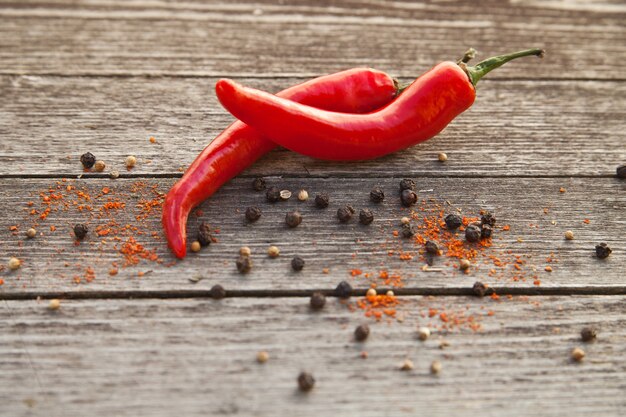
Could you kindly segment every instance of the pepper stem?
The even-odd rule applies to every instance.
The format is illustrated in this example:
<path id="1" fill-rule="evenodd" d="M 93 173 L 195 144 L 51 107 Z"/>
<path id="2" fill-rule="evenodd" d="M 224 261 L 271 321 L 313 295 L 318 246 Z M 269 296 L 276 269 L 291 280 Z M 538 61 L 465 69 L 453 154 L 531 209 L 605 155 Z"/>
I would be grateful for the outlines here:
<path id="1" fill-rule="evenodd" d="M 491 71 L 514 59 L 527 56 L 536 56 L 543 58 L 545 51 L 542 49 L 535 48 L 489 58 L 480 62 L 474 66 L 467 66 L 462 60 L 459 64 L 469 76 L 471 82 L 475 86 L 481 78 Z"/>

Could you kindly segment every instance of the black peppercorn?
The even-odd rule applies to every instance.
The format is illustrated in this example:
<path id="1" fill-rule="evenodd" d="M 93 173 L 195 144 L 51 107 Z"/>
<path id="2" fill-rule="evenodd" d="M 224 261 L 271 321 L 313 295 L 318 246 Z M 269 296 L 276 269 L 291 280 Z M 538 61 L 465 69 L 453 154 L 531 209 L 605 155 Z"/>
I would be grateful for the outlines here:
<path id="1" fill-rule="evenodd" d="M 616 170 L 616 176 L 621 179 L 626 179 L 626 165 L 621 165 L 623 166 L 619 166 Z"/>
<path id="2" fill-rule="evenodd" d="M 326 298 L 323 293 L 318 292 L 314 292 L 316 293 L 313 293 L 310 299 L 310 305 L 313 310 L 320 310 L 324 307 L 326 302 Z"/>
<path id="3" fill-rule="evenodd" d="M 487 293 L 487 287 L 481 282 L 475 282 L 472 288 L 472 291 L 475 296 L 480 297 L 484 297 Z"/>
<path id="4" fill-rule="evenodd" d="M 210 229 L 210 225 L 207 224 L 203 222 L 204 223 L 199 224 L 197 241 L 199 242 L 201 246 L 207 246 L 211 244 L 212 240 L 211 230 Z"/>
<path id="5" fill-rule="evenodd" d="M 267 189 L 266 193 L 266 197 L 267 201 L 273 203 L 278 202 L 281 198 L 279 189 L 275 187 L 271 187 Z"/>
<path id="6" fill-rule="evenodd" d="M 596 339 L 597 335 L 596 330 L 592 328 L 586 327 L 581 330 L 581 338 L 583 342 L 590 342 Z"/>
<path id="7" fill-rule="evenodd" d="M 243 274 L 247 273 L 251 270 L 252 266 L 252 262 L 249 256 L 240 256 L 237 260 L 236 262 L 236 266 L 238 271 Z"/>
<path id="8" fill-rule="evenodd" d="M 253 180 L 252 186 L 255 191 L 261 191 L 265 189 L 266 189 L 266 183 L 264 179 L 259 177 Z"/>
<path id="9" fill-rule="evenodd" d="M 299 211 L 295 210 L 297 211 L 290 212 L 286 214 L 285 220 L 288 227 L 293 228 L 297 227 L 302 221 L 302 217 Z"/>
<path id="10" fill-rule="evenodd" d="M 364 325 L 359 325 L 355 330 L 354 332 L 355 340 L 359 341 L 363 341 L 367 339 L 370 333 L 370 329 L 368 325 L 366 324 L 362 324 Z"/>
<path id="11" fill-rule="evenodd" d="M 351 218 L 355 211 L 350 205 L 345 205 L 347 206 L 342 207 L 337 210 L 337 216 L 340 222 L 344 223 L 348 222 Z"/>
<path id="12" fill-rule="evenodd" d="M 295 271 L 301 271 L 303 268 L 305 264 L 305 263 L 304 259 L 299 256 L 294 256 L 291 262 L 292 269 Z"/>
<path id="13" fill-rule="evenodd" d="M 381 203 L 384 199 L 384 194 L 383 190 L 379 187 L 374 187 L 370 192 L 370 200 L 376 203 Z"/>
<path id="14" fill-rule="evenodd" d="M 88 232 L 88 227 L 84 224 L 76 224 L 73 230 L 75 235 L 78 240 L 81 240 L 85 238 Z"/>
<path id="15" fill-rule="evenodd" d="M 369 209 L 365 208 L 365 209 L 360 210 L 359 216 L 359 220 L 361 224 L 366 225 L 368 225 L 372 223 L 374 219 L 373 213 Z"/>
<path id="16" fill-rule="evenodd" d="M 301 391 L 306 392 L 310 391 L 314 386 L 315 384 L 315 380 L 313 376 L 309 373 L 305 372 L 301 372 L 297 379 L 299 388 Z"/>
<path id="17" fill-rule="evenodd" d="M 438 245 L 434 242 L 431 241 L 427 241 L 425 244 L 425 249 L 427 253 L 434 255 L 439 255 L 439 249 Z"/>
<path id="18" fill-rule="evenodd" d="M 491 237 L 492 235 L 492 230 L 493 232 L 492 226 L 491 226 L 487 224 L 483 224 L 481 228 L 481 236 L 483 239 L 487 239 Z"/>
<path id="19" fill-rule="evenodd" d="M 401 196 L 401 202 L 403 206 L 408 207 L 415 204 L 416 203 L 418 199 L 417 195 L 414 191 L 409 189 L 406 189 L 402 191 Z"/>
<path id="20" fill-rule="evenodd" d="M 481 215 L 481 225 L 485 225 L 486 224 L 492 227 L 496 224 L 496 219 L 490 212 L 486 212 Z"/>
<path id="21" fill-rule="evenodd" d="M 262 212 L 258 207 L 254 206 L 252 207 L 248 207 L 246 210 L 245 215 L 246 219 L 250 222 L 255 222 L 261 217 L 262 213 Z"/>
<path id="22" fill-rule="evenodd" d="M 605 243 L 601 243 L 598 245 L 596 245 L 595 249 L 596 255 L 598 258 L 603 259 L 607 258 L 612 252 L 611 248 Z"/>
<path id="23" fill-rule="evenodd" d="M 223 299 L 226 295 L 226 291 L 221 285 L 217 284 L 210 289 L 210 296 L 215 299 Z"/>
<path id="24" fill-rule="evenodd" d="M 80 160 L 80 161 L 85 168 L 89 169 L 93 167 L 96 161 L 95 157 L 92 153 L 88 152 L 81 155 Z"/>
<path id="25" fill-rule="evenodd" d="M 335 294 L 337 297 L 345 299 L 350 297 L 352 293 L 352 287 L 349 283 L 345 281 L 341 281 L 337 286 L 335 290 Z"/>
<path id="26" fill-rule="evenodd" d="M 414 181 L 410 179 L 402 179 L 400 182 L 400 191 L 409 190 L 415 191 L 416 189 L 416 185 Z"/>
<path id="27" fill-rule="evenodd" d="M 474 224 L 469 224 L 471 225 L 468 225 L 465 231 L 465 237 L 468 242 L 477 242 L 480 240 L 481 234 L 481 230 L 478 226 Z"/>
<path id="28" fill-rule="evenodd" d="M 402 237 L 407 238 L 409 238 L 415 235 L 415 230 L 412 225 L 407 223 L 408 224 L 403 224 L 402 223 L 401 230 Z"/>
<path id="29" fill-rule="evenodd" d="M 328 207 L 329 203 L 329 198 L 328 194 L 324 193 L 320 193 L 322 194 L 317 194 L 315 198 L 315 203 L 316 207 L 320 208 L 324 208 Z"/>
<path id="30" fill-rule="evenodd" d="M 462 218 L 460 215 L 454 214 L 450 214 L 445 217 L 445 222 L 448 229 L 453 230 L 457 229 L 458 228 L 462 225 Z"/>

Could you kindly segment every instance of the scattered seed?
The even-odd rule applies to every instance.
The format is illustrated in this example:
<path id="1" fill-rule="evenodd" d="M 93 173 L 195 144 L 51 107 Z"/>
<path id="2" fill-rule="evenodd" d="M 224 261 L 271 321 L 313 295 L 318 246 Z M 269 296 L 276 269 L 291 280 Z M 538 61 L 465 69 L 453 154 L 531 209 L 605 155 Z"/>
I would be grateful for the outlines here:
<path id="1" fill-rule="evenodd" d="M 324 208 L 328 207 L 329 203 L 329 198 L 328 194 L 324 193 L 320 193 L 322 194 L 317 194 L 315 198 L 315 203 L 316 207 L 320 208 Z"/>
<path id="2" fill-rule="evenodd" d="M 416 190 L 416 186 L 415 182 L 411 179 L 402 179 L 400 182 L 400 191 L 409 190 L 415 191 Z"/>
<path id="3" fill-rule="evenodd" d="M 199 252 L 201 249 L 201 245 L 199 241 L 193 241 L 190 248 L 192 252 Z"/>
<path id="4" fill-rule="evenodd" d="M 26 233 L 26 235 L 27 237 L 32 239 L 32 238 L 36 237 L 37 232 L 36 231 L 34 228 L 29 228 Z"/>
<path id="5" fill-rule="evenodd" d="M 407 223 L 402 225 L 401 230 L 402 237 L 407 238 L 413 237 L 416 232 L 415 229 L 412 225 Z"/>
<path id="6" fill-rule="evenodd" d="M 198 232 L 197 239 L 200 245 L 204 247 L 210 245 L 212 241 L 211 227 L 207 223 L 203 222 L 199 225 L 198 230 Z"/>
<path id="7" fill-rule="evenodd" d="M 261 191 L 265 189 L 266 189 L 266 181 L 262 178 L 258 177 L 254 179 L 252 183 L 252 188 L 256 191 Z"/>
<path id="8" fill-rule="evenodd" d="M 291 191 L 287 190 L 282 190 L 279 195 L 282 200 L 288 200 L 292 195 Z"/>
<path id="9" fill-rule="evenodd" d="M 383 190 L 379 187 L 374 187 L 370 192 L 370 200 L 373 202 L 377 203 L 381 203 L 384 199 L 384 194 Z"/>
<path id="10" fill-rule="evenodd" d="M 395 295 L 393 291 L 392 290 L 388 290 L 386 293 L 386 296 L 389 297 L 394 297 Z"/>
<path id="11" fill-rule="evenodd" d="M 617 167 L 616 172 L 616 176 L 621 179 L 626 179 L 626 165 L 622 165 L 622 166 Z"/>
<path id="12" fill-rule="evenodd" d="M 450 346 L 450 343 L 446 340 L 441 340 L 439 344 L 439 349 L 443 349 L 442 350 Z"/>
<path id="13" fill-rule="evenodd" d="M 347 223 L 352 217 L 352 216 L 355 212 L 355 210 L 349 205 L 345 205 L 347 206 L 342 207 L 337 210 L 337 216 L 340 222 L 345 223 Z"/>
<path id="14" fill-rule="evenodd" d="M 305 263 L 304 259 L 299 256 L 294 256 L 291 261 L 291 265 L 293 270 L 296 271 L 301 271 L 303 268 L 305 264 Z"/>
<path id="15" fill-rule="evenodd" d="M 120 175 L 118 171 L 111 171 L 110 176 L 112 179 L 116 179 L 119 178 Z"/>
<path id="16" fill-rule="evenodd" d="M 84 168 L 89 169 L 93 167 L 96 161 L 95 157 L 92 153 L 88 152 L 81 155 L 80 160 L 80 161 L 84 167 Z"/>
<path id="17" fill-rule="evenodd" d="M 440 251 L 440 250 L 438 246 L 435 242 L 429 241 L 428 240 L 425 244 L 425 249 L 427 253 L 434 255 L 439 255 Z"/>
<path id="18" fill-rule="evenodd" d="M 438 160 L 441 162 L 446 162 L 448 158 L 446 153 L 442 153 L 444 152 L 438 154 Z"/>
<path id="19" fill-rule="evenodd" d="M 487 211 L 481 215 L 481 225 L 488 225 L 492 227 L 496 225 L 496 219 L 491 213 Z"/>
<path id="20" fill-rule="evenodd" d="M 581 330 L 581 338 L 583 342 L 590 342 L 596 339 L 597 335 L 597 333 L 595 329 L 588 327 L 586 327 Z"/>
<path id="21" fill-rule="evenodd" d="M 429 328 L 427 327 L 422 327 L 418 329 L 418 338 L 423 341 L 427 340 L 430 336 L 431 333 Z"/>
<path id="22" fill-rule="evenodd" d="M 288 227 L 293 228 L 294 228 L 301 224 L 302 220 L 302 217 L 299 211 L 295 210 L 297 211 L 290 212 L 286 214 L 286 216 L 285 221 Z"/>
<path id="23" fill-rule="evenodd" d="M 250 256 L 251 254 L 251 249 L 248 247 L 246 246 L 244 246 L 239 249 L 239 254 L 242 256 Z"/>
<path id="24" fill-rule="evenodd" d="M 564 235 L 566 240 L 573 240 L 574 238 L 574 233 L 572 231 L 568 230 L 569 231 L 566 231 Z"/>
<path id="25" fill-rule="evenodd" d="M 408 207 L 413 205 L 417 202 L 418 198 L 416 193 L 412 190 L 410 189 L 406 189 L 402 191 L 401 196 L 401 202 L 403 206 Z"/>
<path id="26" fill-rule="evenodd" d="M 131 155 L 125 159 L 125 164 L 126 168 L 130 169 L 134 167 L 135 166 L 137 162 L 137 158 L 135 156 Z"/>
<path id="27" fill-rule="evenodd" d="M 401 366 L 400 365 L 400 370 L 405 371 L 409 371 L 415 368 L 413 362 L 409 359 L 405 359 L 405 360 Z"/>
<path id="28" fill-rule="evenodd" d="M 257 353 L 256 359 L 258 363 L 265 363 L 268 361 L 269 357 L 269 356 L 268 352 L 264 351 L 261 351 Z"/>
<path id="29" fill-rule="evenodd" d="M 188 279 L 190 282 L 195 284 L 203 279 L 204 279 L 204 277 L 200 275 L 195 275 L 188 278 Z"/>
<path id="30" fill-rule="evenodd" d="M 487 287 L 481 282 L 478 281 L 473 284 L 472 290 L 475 296 L 482 297 L 486 296 L 487 291 Z"/>
<path id="31" fill-rule="evenodd" d="M 492 235 L 492 230 L 493 230 L 491 226 L 487 224 L 483 224 L 481 228 L 481 238 L 486 239 L 490 238 Z"/>
<path id="32" fill-rule="evenodd" d="M 58 310 L 60 307 L 60 300 L 58 299 L 51 299 L 48 305 L 48 309 L 53 310 Z"/>
<path id="33" fill-rule="evenodd" d="M 270 246 L 267 252 L 269 257 L 271 258 L 275 258 L 279 256 L 280 252 L 279 248 L 275 246 Z"/>
<path id="34" fill-rule="evenodd" d="M 105 163 L 103 161 L 99 160 L 95 162 L 94 166 L 94 170 L 97 172 L 103 172 L 106 167 Z"/>
<path id="35" fill-rule="evenodd" d="M 250 222 L 255 222 L 261 217 L 262 213 L 262 212 L 258 207 L 254 206 L 252 207 L 248 207 L 246 210 L 245 215 L 246 219 Z"/>
<path id="36" fill-rule="evenodd" d="M 369 355 L 367 351 L 363 351 L 360 353 L 360 357 L 363 359 L 367 359 Z"/>
<path id="37" fill-rule="evenodd" d="M 368 225 L 372 223 L 374 219 L 373 213 L 369 209 L 365 208 L 361 209 L 359 215 L 359 219 L 360 223 L 364 225 Z"/>
<path id="38" fill-rule="evenodd" d="M 462 221 L 462 217 L 456 214 L 449 214 L 444 218 L 447 228 L 451 230 L 455 230 L 460 227 L 463 223 Z"/>
<path id="39" fill-rule="evenodd" d="M 368 325 L 367 324 L 364 324 L 357 326 L 354 332 L 355 340 L 359 341 L 360 342 L 365 341 L 368 337 L 370 333 L 370 329 Z"/>
<path id="40" fill-rule="evenodd" d="M 308 200 L 309 196 L 307 191 L 303 189 L 299 191 L 297 197 L 299 201 L 304 201 Z"/>
<path id="41" fill-rule="evenodd" d="M 561 193 L 565 193 L 566 191 L 567 190 L 563 187 L 560 187 L 559 192 Z"/>
<path id="42" fill-rule="evenodd" d="M 305 372 L 301 372 L 297 380 L 299 388 L 301 391 L 306 392 L 310 391 L 314 386 L 315 384 L 315 380 L 311 373 Z"/>
<path id="43" fill-rule="evenodd" d="M 571 357 L 574 361 L 579 362 L 581 362 L 585 356 L 585 352 L 581 348 L 577 347 L 571 351 Z"/>
<path id="44" fill-rule="evenodd" d="M 408 217 L 402 217 L 400 221 L 401 225 L 409 224 L 410 222 L 410 218 Z"/>
<path id="45" fill-rule="evenodd" d="M 248 273 L 251 270 L 252 266 L 252 261 L 249 256 L 241 256 L 237 259 L 236 264 L 237 269 L 240 273 L 244 274 Z"/>
<path id="46" fill-rule="evenodd" d="M 351 295 L 353 290 L 351 285 L 347 282 L 345 281 L 341 281 L 337 286 L 335 290 L 335 295 L 340 298 L 345 299 L 349 298 Z"/>
<path id="47" fill-rule="evenodd" d="M 313 293 L 310 299 L 310 307 L 314 310 L 320 310 L 324 307 L 326 302 L 326 298 L 323 293 L 318 292 L 314 292 L 316 293 Z"/>
<path id="48" fill-rule="evenodd" d="M 437 361 L 433 361 L 431 364 L 430 368 L 430 372 L 433 374 L 438 374 L 440 373 L 442 369 L 442 365 L 441 362 Z"/>
<path id="49" fill-rule="evenodd" d="M 215 299 L 221 299 L 225 298 L 226 294 L 225 290 L 221 285 L 217 284 L 210 289 L 210 296 Z"/>
<path id="50" fill-rule="evenodd" d="M 279 201 L 281 197 L 281 193 L 279 189 L 275 187 L 271 187 L 267 189 L 266 194 L 266 198 L 268 202 L 273 203 L 277 202 Z"/>
<path id="51" fill-rule="evenodd" d="M 464 271 L 469 269 L 470 267 L 470 261 L 466 259 L 461 259 L 459 262 L 459 269 Z"/>
<path id="52" fill-rule="evenodd" d="M 611 248 L 605 243 L 600 243 L 598 246 L 597 244 L 595 248 L 596 256 L 600 259 L 604 259 L 608 257 L 612 252 Z"/>
<path id="53" fill-rule="evenodd" d="M 473 224 L 469 224 L 471 225 L 468 225 L 465 231 L 465 237 L 468 242 L 478 242 L 480 239 L 481 235 L 481 231 L 479 227 Z"/>
<path id="54" fill-rule="evenodd" d="M 21 261 L 17 258 L 13 257 L 9 259 L 8 264 L 8 268 L 11 270 L 17 270 L 21 265 Z"/>
<path id="55" fill-rule="evenodd" d="M 85 238 L 88 232 L 88 227 L 84 224 L 76 224 L 73 229 L 75 236 L 78 240 L 81 240 Z"/>
<path id="56" fill-rule="evenodd" d="M 375 289 L 373 288 L 369 288 L 366 293 L 366 297 L 370 298 L 372 297 L 376 297 L 377 293 Z"/>
<path id="57" fill-rule="evenodd" d="M 545 269 L 546 272 L 552 272 L 553 270 L 551 266 L 546 266 Z"/>

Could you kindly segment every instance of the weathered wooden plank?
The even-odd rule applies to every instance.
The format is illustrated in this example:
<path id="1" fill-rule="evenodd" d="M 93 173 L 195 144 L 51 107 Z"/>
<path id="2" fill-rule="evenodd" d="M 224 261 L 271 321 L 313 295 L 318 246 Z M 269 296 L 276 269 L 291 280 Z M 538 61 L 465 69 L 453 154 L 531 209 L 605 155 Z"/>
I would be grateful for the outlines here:
<path id="1" fill-rule="evenodd" d="M 310 313 L 307 299 L 148 300 L 106 300 L 62 301 L 60 310 L 48 311 L 46 301 L 7 301 L 2 306 L 4 320 L 0 321 L 0 370 L 2 414 L 14 416 L 65 415 L 121 416 L 224 415 L 274 416 L 280 403 L 280 415 L 318 416 L 323 415 L 442 415 L 461 414 L 471 416 L 527 415 L 562 416 L 565 409 L 570 416 L 620 416 L 626 408 L 623 392 L 626 373 L 624 297 L 594 297 L 530 297 L 497 302 L 459 297 L 430 298 L 406 297 L 398 309 L 405 318 L 403 323 L 375 322 L 331 299 L 323 312 Z M 420 317 L 431 308 L 471 316 L 483 329 L 475 333 L 463 327 L 449 331 L 437 330 L 440 320 Z M 303 369 L 313 373 L 317 383 L 311 392 L 303 395 L 296 390 L 296 377 Z M 352 337 L 355 326 L 368 321 L 372 332 L 366 343 L 356 343 Z M 596 343 L 581 343 L 580 330 L 587 325 L 599 329 Z M 417 325 L 432 325 L 433 333 L 425 343 L 416 339 Z M 569 360 L 570 351 L 578 345 L 587 352 L 582 364 Z M 257 364 L 254 357 L 259 350 L 267 350 L 271 359 L 265 364 Z M 397 367 L 408 357 L 416 366 L 411 372 L 402 372 Z M 431 375 L 428 368 L 434 359 L 443 363 L 440 375 Z M 438 348 L 443 339 L 450 344 L 444 349 Z M 368 359 L 361 359 L 360 351 L 368 351 Z"/>
<path id="2" fill-rule="evenodd" d="M 480 86 L 476 104 L 433 140 L 379 160 L 347 164 L 322 162 L 299 156 L 285 150 L 273 152 L 246 171 L 245 175 L 380 176 L 418 175 L 446 176 L 593 175 L 613 175 L 617 165 L 626 161 L 626 134 L 621 123 L 626 117 L 626 83 L 602 82 L 534 82 L 520 81 L 486 82 Z M 210 140 L 226 128 L 233 119 L 217 102 L 213 89 L 216 79 L 187 79 L 16 77 L 4 76 L 0 80 L 0 175 L 47 174 L 77 176 L 81 169 L 78 159 L 82 152 L 90 151 L 109 165 L 109 169 L 117 169 L 124 173 L 123 162 L 129 152 L 141 159 L 132 174 L 147 175 L 167 173 L 180 174 Z M 276 92 L 303 79 L 246 79 L 243 83 Z M 437 161 L 437 152 L 446 151 L 450 159 L 444 164 Z M 158 139 L 155 145 L 148 141 L 150 135 Z"/>
<path id="3" fill-rule="evenodd" d="M 377 278 L 381 270 L 400 274 L 407 288 L 469 287 L 478 279 L 499 287 L 534 287 L 537 278 L 543 286 L 623 286 L 625 221 L 622 214 L 626 205 L 625 182 L 612 178 L 523 179 L 515 178 L 417 178 L 419 193 L 426 203 L 417 207 L 415 212 L 418 217 L 461 209 L 464 215 L 476 216 L 481 208 L 493 211 L 498 219 L 498 226 L 510 225 L 510 231 L 496 230 L 493 246 L 479 252 L 476 265 L 467 276 L 456 269 L 457 259 L 445 257 L 434 261 L 439 273 L 421 271 L 425 261 L 418 253 L 423 245 L 392 235 L 399 229 L 399 219 L 411 213 L 401 208 L 398 199 L 398 179 L 317 179 L 268 177 L 268 184 L 296 192 L 301 188 L 307 189 L 311 197 L 306 203 L 295 199 L 271 205 L 265 201 L 265 194 L 251 191 L 251 180 L 243 178 L 232 181 L 201 206 L 201 215 L 192 215 L 189 223 L 190 235 L 194 236 L 201 220 L 220 230 L 217 243 L 170 268 L 166 266 L 173 261 L 161 234 L 159 207 L 154 207 L 144 220 L 135 218 L 146 214 L 136 206 L 155 199 L 153 185 L 161 192 L 166 191 L 173 180 L 97 179 L 63 182 L 59 191 L 53 179 L 5 179 L 1 181 L 0 246 L 4 264 L 9 256 L 16 256 L 25 262 L 17 272 L 0 271 L 4 284 L 0 288 L 3 294 L 56 291 L 205 290 L 218 282 L 230 289 L 257 290 L 334 288 L 340 280 L 349 279 L 355 287 L 367 288 L 370 282 L 382 283 Z M 362 227 L 355 218 L 347 225 L 338 224 L 336 209 L 347 202 L 358 209 L 369 206 L 375 214 L 375 223 Z M 131 237 L 146 248 L 146 257 L 157 256 L 162 264 L 140 258 L 138 264 L 120 252 Z M 250 274 L 240 275 L 234 267 L 239 248 L 244 245 L 252 248 L 254 268 Z M 75 247 L 71 229 L 76 222 L 86 222 L 91 230 L 90 237 Z M 297 229 L 288 229 L 284 223 L 285 213 L 298 208 L 305 219 Z M 263 211 L 263 217 L 255 224 L 245 224 L 244 208 L 257 204 Z M 377 206 L 369 201 L 369 190 L 377 184 L 388 193 L 385 203 Z M 615 250 L 610 258 L 602 261 L 594 258 L 594 246 L 605 241 Z M 314 208 L 313 197 L 320 192 L 331 193 L 331 206 L 324 210 Z M 292 273 L 289 262 L 296 253 L 305 258 L 307 265 L 301 273 Z M 35 223 L 43 235 L 31 240 L 25 239 L 24 232 Z M 279 259 L 269 259 L 265 254 L 269 245 L 276 245 L 283 251 Z M 48 205 L 42 200 L 53 192 L 50 215 L 43 221 L 39 217 Z M 562 235 L 569 229 L 575 233 L 576 240 L 566 241 Z M 78 211 L 74 201 L 82 205 L 90 205 L 94 211 Z M 354 268 L 373 275 L 350 277 Z M 206 278 L 196 284 L 187 281 L 196 275 Z M 79 190 L 90 196 L 90 202 L 76 195 Z M 516 255 L 521 256 L 520 270 L 515 270 Z M 92 277 L 88 267 L 94 268 L 95 281 L 87 283 Z M 410 260 L 401 260 L 402 252 L 412 256 Z M 112 268 L 117 269 L 118 275 L 108 276 Z M 141 278 L 136 274 L 151 271 Z M 67 193 L 67 185 L 76 188 Z M 73 283 L 77 276 L 82 284 Z M 553 272 L 543 271 L 549 265 Z"/>
<path id="4" fill-rule="evenodd" d="M 321 74 L 356 65 L 370 65 L 408 77 L 440 60 L 454 59 L 469 46 L 479 48 L 482 57 L 534 46 L 546 47 L 550 57 L 540 66 L 530 61 L 520 63 L 493 77 L 523 77 L 624 79 L 621 64 L 626 58 L 626 31 L 622 23 L 626 17 L 626 9 L 622 3 L 540 2 L 504 2 L 493 0 L 479 5 L 471 1 L 433 2 L 422 4 L 412 2 L 332 1 L 313 6 L 307 2 L 223 2 L 178 4 L 162 1 L 118 2 L 106 1 L 98 2 L 44 1 L 24 2 L 4 1 L 0 13 L 0 47 L 3 63 L 0 71 L 5 74 L 65 74 L 82 75 L 105 74 L 216 76 L 224 74 L 280 76 L 298 74 Z"/>

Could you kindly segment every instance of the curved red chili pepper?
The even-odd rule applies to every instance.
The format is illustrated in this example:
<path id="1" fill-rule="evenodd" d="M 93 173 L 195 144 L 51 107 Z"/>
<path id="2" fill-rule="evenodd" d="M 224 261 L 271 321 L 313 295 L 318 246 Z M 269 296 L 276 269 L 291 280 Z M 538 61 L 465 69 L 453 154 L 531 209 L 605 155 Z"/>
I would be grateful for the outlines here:
<path id="1" fill-rule="evenodd" d="M 178 258 L 184 258 L 186 254 L 186 224 L 188 216 L 192 209 L 210 196 L 221 186 L 253 163 L 277 145 L 240 121 L 236 121 L 209 144 L 195 160 L 182 177 L 169 191 L 164 202 L 162 214 L 162 222 L 169 247 Z M 388 103 L 397 95 L 398 89 L 395 80 L 383 72 L 366 68 L 357 68 L 317 78 L 284 90 L 278 96 L 312 106 L 340 112 L 364 113 L 378 108 Z"/>
<path id="2" fill-rule="evenodd" d="M 229 80 L 220 80 L 216 85 L 217 96 L 226 109 L 236 117 L 272 139 L 276 143 L 296 152 L 319 159 L 336 160 L 360 160 L 376 158 L 408 147 L 433 137 L 449 124 L 453 119 L 472 105 L 475 98 L 475 85 L 482 76 L 509 61 L 522 56 L 534 55 L 543 56 L 543 50 L 533 49 L 485 60 L 474 67 L 467 67 L 464 63 L 442 62 L 421 76 L 405 89 L 393 102 L 374 112 L 366 114 L 344 114 L 310 107 L 257 90 L 241 86 Z"/>

